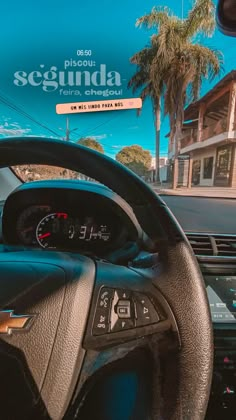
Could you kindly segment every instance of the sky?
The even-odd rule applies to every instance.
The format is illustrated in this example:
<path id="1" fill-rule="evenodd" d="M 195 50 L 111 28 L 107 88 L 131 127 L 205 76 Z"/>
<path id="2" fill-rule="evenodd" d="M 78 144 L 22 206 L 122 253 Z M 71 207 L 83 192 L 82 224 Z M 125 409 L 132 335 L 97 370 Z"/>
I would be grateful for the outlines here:
<path id="1" fill-rule="evenodd" d="M 16 0 L 6 1 L 2 0 L 1 5 L 1 25 L 0 29 L 1 43 L 0 94 L 0 138 L 9 135 L 32 135 L 64 138 L 66 126 L 66 115 L 57 115 L 56 104 L 64 103 L 137 97 L 127 86 L 129 79 L 135 73 L 136 67 L 130 64 L 130 57 L 135 53 L 147 45 L 152 32 L 144 29 L 135 28 L 135 23 L 137 18 L 151 11 L 153 6 L 169 6 L 177 15 L 182 16 L 182 1 L 170 0 L 119 0 L 119 2 L 92 0 L 81 2 L 77 0 L 42 0 L 38 4 L 29 0 L 22 2 Z M 147 100 L 143 105 L 141 115 L 137 116 L 136 110 L 111 111 L 70 115 L 69 120 L 71 133 L 69 138 L 74 141 L 87 136 L 97 139 L 103 146 L 106 153 L 112 157 L 124 146 L 139 144 L 155 156 L 155 140 L 154 119 L 151 103 Z M 235 38 L 226 37 L 217 30 L 212 38 L 203 40 L 206 45 L 223 50 L 224 57 L 224 73 L 212 83 L 206 80 L 201 91 L 202 95 L 232 69 L 236 69 Z M 160 156 L 167 155 L 168 144 L 165 136 L 168 132 L 168 119 L 162 117 Z M 183 0 L 185 16 L 192 4 L 192 0 Z M 70 86 L 65 85 L 69 80 Z"/>

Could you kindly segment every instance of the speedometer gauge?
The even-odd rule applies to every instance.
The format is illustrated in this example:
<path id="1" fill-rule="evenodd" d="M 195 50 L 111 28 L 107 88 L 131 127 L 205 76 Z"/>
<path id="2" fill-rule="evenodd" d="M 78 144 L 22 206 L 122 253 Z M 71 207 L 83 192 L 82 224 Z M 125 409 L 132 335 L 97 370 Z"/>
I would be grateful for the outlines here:
<path id="1" fill-rule="evenodd" d="M 35 229 L 40 219 L 51 210 L 50 206 L 44 205 L 36 206 L 38 205 L 33 205 L 23 210 L 17 220 L 16 228 L 17 234 L 22 244 L 27 246 L 32 245 L 36 245 Z"/>
<path id="2" fill-rule="evenodd" d="M 62 245 L 62 241 L 64 238 L 64 234 L 63 236 L 65 222 L 68 218 L 68 213 L 61 213 L 53 213 L 46 216 L 40 221 L 37 227 L 36 232 L 36 238 L 40 246 L 44 248 L 55 248 Z"/>

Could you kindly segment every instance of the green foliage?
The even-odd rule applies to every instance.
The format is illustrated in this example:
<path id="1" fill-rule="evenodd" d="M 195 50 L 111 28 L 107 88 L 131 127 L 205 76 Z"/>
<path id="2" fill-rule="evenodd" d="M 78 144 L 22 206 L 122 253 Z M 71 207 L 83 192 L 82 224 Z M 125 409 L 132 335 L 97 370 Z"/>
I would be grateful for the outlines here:
<path id="1" fill-rule="evenodd" d="M 145 176 L 150 169 L 151 167 L 151 162 L 152 158 L 150 153 L 149 151 L 142 148 L 141 146 L 137 145 L 131 145 L 133 146 L 128 146 L 123 148 L 116 156 L 116 160 L 124 165 L 133 171 L 138 175 L 141 176 Z"/>
<path id="2" fill-rule="evenodd" d="M 222 70 L 223 57 L 221 52 L 205 46 L 197 42 L 199 34 L 207 37 L 211 36 L 215 28 L 215 6 L 213 0 L 195 0 L 195 3 L 185 19 L 175 16 L 169 8 L 163 7 L 156 7 L 148 14 L 138 19 L 135 26 L 157 30 L 150 38 L 149 45 L 137 53 L 131 58 L 131 62 L 137 66 L 137 71 L 131 79 L 128 87 L 132 87 L 134 92 L 139 91 L 143 100 L 149 96 L 153 103 L 155 113 L 159 107 L 160 97 L 164 97 L 164 105 L 165 113 L 169 115 L 171 130 L 171 137 L 180 136 L 184 115 L 183 110 L 187 104 L 198 99 L 200 94 L 202 83 L 204 79 L 214 79 Z"/>
<path id="3" fill-rule="evenodd" d="M 92 138 L 86 137 L 88 138 L 83 138 L 79 139 L 77 143 L 84 146 L 92 149 L 104 154 L 104 149 L 102 145 L 99 142 Z"/>

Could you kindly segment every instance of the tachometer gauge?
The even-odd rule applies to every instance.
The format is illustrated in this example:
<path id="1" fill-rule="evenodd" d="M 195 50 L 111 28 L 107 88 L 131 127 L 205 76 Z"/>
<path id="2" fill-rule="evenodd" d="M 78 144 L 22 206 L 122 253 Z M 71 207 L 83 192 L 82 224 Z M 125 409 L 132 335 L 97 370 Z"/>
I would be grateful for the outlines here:
<path id="1" fill-rule="evenodd" d="M 65 222 L 68 218 L 68 213 L 63 213 L 58 212 L 56 213 L 49 214 L 42 219 L 39 223 L 36 230 L 36 238 L 39 245 L 43 248 L 59 248 L 63 247 L 63 243 L 65 238 L 64 233 L 64 228 Z"/>

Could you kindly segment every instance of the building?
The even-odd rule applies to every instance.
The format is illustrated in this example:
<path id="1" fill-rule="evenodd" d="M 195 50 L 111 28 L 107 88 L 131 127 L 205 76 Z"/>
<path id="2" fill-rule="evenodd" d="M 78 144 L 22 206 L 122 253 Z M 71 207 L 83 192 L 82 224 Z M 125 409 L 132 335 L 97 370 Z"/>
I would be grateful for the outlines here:
<path id="1" fill-rule="evenodd" d="M 168 159 L 168 157 L 166 156 L 164 157 L 160 157 L 159 160 L 159 171 L 160 181 L 162 182 L 166 182 L 167 178 Z M 156 158 L 154 157 L 152 157 L 151 167 L 151 171 L 152 175 L 151 176 L 152 182 L 153 182 L 155 178 L 156 164 Z"/>
<path id="2" fill-rule="evenodd" d="M 166 156 L 164 157 L 160 157 L 159 160 L 159 168 L 161 168 L 165 166 L 166 164 L 167 166 L 168 161 L 168 157 Z M 156 158 L 154 157 L 152 157 L 151 168 L 154 169 L 156 168 Z"/>
<path id="3" fill-rule="evenodd" d="M 192 186 L 196 185 L 203 186 L 236 187 L 236 81 L 236 69 L 229 73 L 204 96 L 199 100 L 189 105 L 184 114 L 185 118 L 182 135 L 179 146 L 179 174 L 178 185 Z M 174 145 L 169 143 L 169 160 L 173 159 L 174 153 Z"/>

